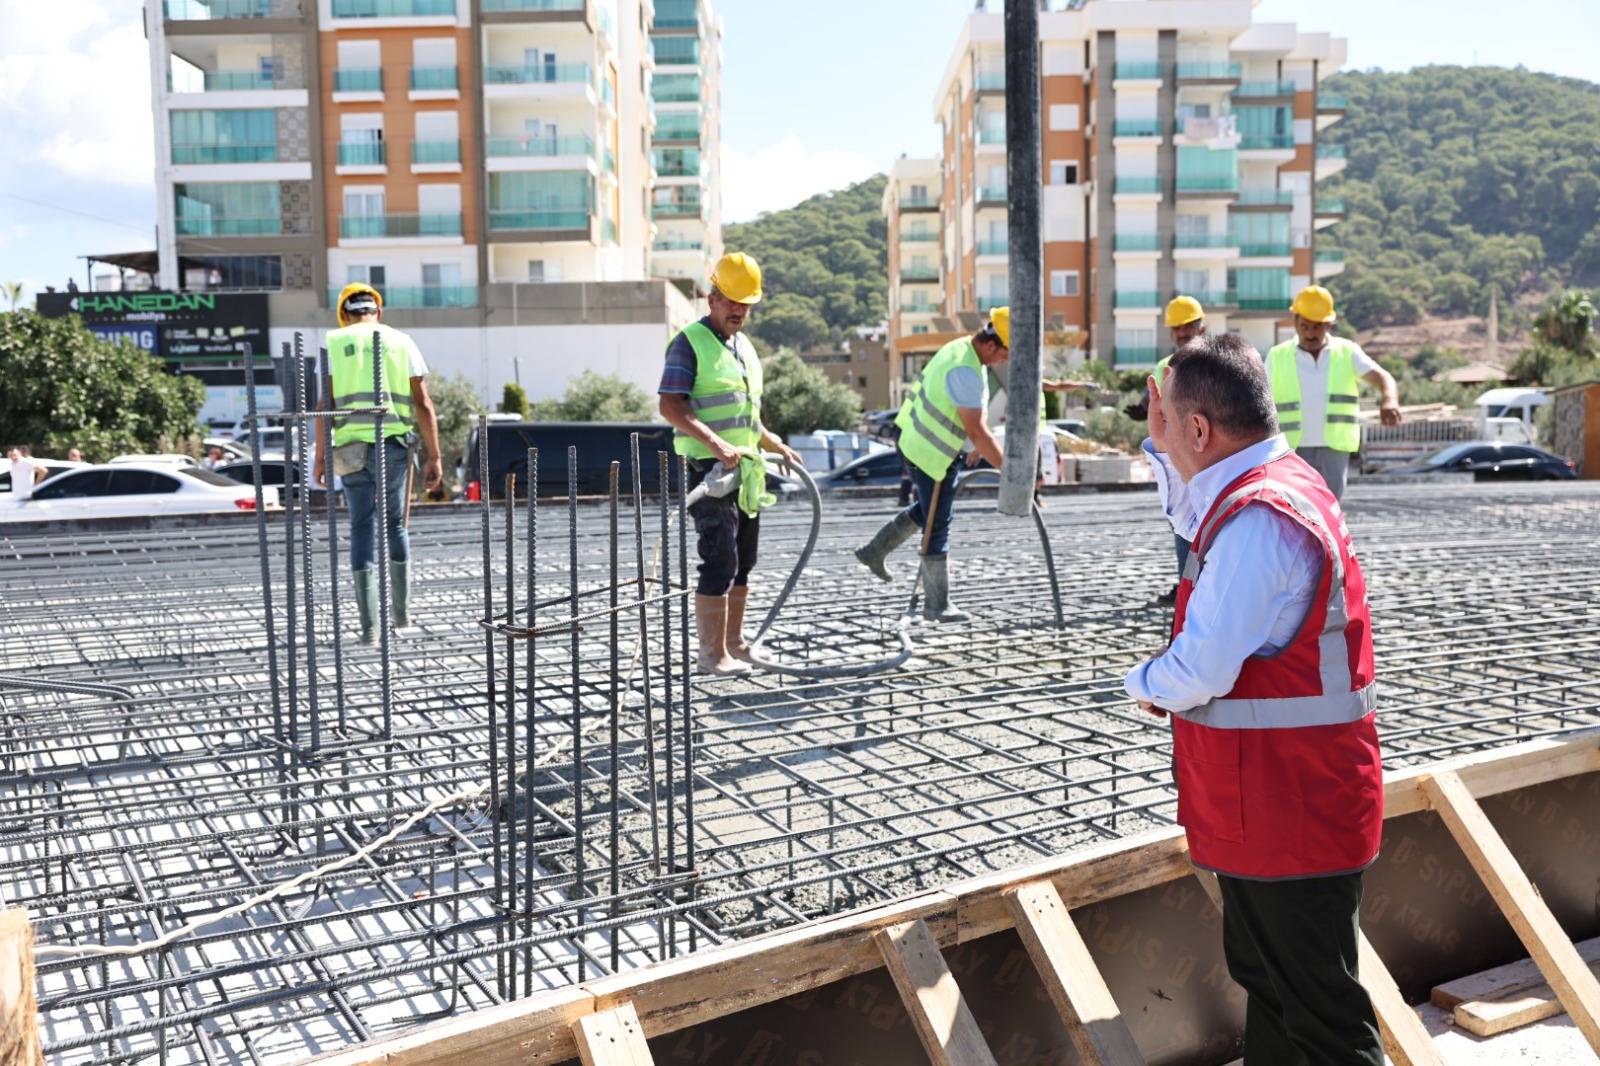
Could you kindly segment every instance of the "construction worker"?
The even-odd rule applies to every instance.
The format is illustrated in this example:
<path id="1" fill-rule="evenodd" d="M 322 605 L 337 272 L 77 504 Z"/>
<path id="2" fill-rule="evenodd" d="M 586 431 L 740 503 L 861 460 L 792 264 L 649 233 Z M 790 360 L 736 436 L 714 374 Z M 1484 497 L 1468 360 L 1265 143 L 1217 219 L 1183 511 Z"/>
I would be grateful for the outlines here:
<path id="1" fill-rule="evenodd" d="M 921 560 L 925 619 L 942 622 L 961 622 L 971 618 L 950 602 L 947 558 L 954 487 L 964 444 L 970 440 L 976 453 L 1000 470 L 1003 451 L 984 419 L 989 399 L 987 370 L 1009 360 L 1009 306 L 993 309 L 990 322 L 972 336 L 949 342 L 930 360 L 915 390 L 895 420 L 900 432 L 898 447 L 912 474 L 915 499 L 854 554 L 884 582 L 892 579 L 885 563 L 888 554 L 915 534 L 922 533 Z"/>
<path id="2" fill-rule="evenodd" d="M 1158 361 L 1153 375 L 1158 383 L 1163 379 L 1176 351 L 1190 341 L 1206 334 L 1205 313 L 1202 304 L 1192 296 L 1178 295 L 1165 308 L 1164 320 L 1172 345 L 1172 352 Z M 1178 575 L 1180 579 L 1189 553 L 1190 544 L 1181 534 L 1174 532 L 1174 544 Z M 1126 409 L 1129 415 L 1139 421 L 1146 420 L 1151 393 L 1148 384 L 1143 401 Z M 1170 606 L 1175 603 L 1178 586 L 1175 582 L 1170 589 L 1157 597 L 1157 603 Z M 1161 467 L 1153 462 L 1153 467 L 1159 471 Z M 1148 440 L 1144 446 L 1148 450 L 1150 446 Z"/>
<path id="3" fill-rule="evenodd" d="M 393 625 L 398 629 L 410 626 L 411 573 L 408 532 L 404 523 L 412 449 L 421 436 L 423 481 L 429 491 L 441 485 L 442 472 L 435 411 L 426 383 L 428 369 L 414 341 L 404 333 L 381 324 L 383 297 L 369 285 L 358 283 L 345 286 L 335 307 L 340 326 L 325 337 L 331 371 L 326 393 L 335 409 L 385 406 L 383 446 L 376 449 L 376 419 L 362 414 L 334 419 L 332 460 L 323 452 L 319 433 L 314 464 L 314 480 L 327 485 L 329 465 L 341 480 L 350 522 L 350 564 L 354 580 L 362 642 L 369 645 L 377 642 L 378 584 L 376 569 L 377 462 L 381 459 L 386 480 L 383 506 L 387 528 Z M 381 337 L 383 393 L 375 396 L 374 337 Z"/>
<path id="4" fill-rule="evenodd" d="M 1322 474 L 1335 498 L 1343 497 L 1351 455 L 1359 450 L 1358 382 L 1363 380 L 1381 389 L 1380 416 L 1383 426 L 1397 426 L 1401 419 L 1395 379 L 1352 341 L 1329 335 L 1337 317 L 1333 298 L 1326 288 L 1312 285 L 1299 292 L 1291 306 L 1297 338 L 1277 345 L 1269 351 L 1266 362 L 1280 426 L 1291 448 Z"/>
<path id="5" fill-rule="evenodd" d="M 737 252 L 724 255 L 711 273 L 707 315 L 678 333 L 669 344 L 659 390 L 659 411 L 675 429 L 674 450 L 690 459 L 691 491 L 717 466 L 740 467 L 745 456 L 755 457 L 755 465 L 745 462 L 744 469 L 764 479 L 756 448 L 776 453 L 787 463 L 802 464 L 799 454 L 767 430 L 761 421 L 762 366 L 752 343 L 739 334 L 753 306 L 762 299 L 762 273 L 754 257 Z M 757 559 L 760 519 L 741 508 L 736 494 L 703 497 L 689 509 L 698 533 L 699 573 L 695 603 L 699 645 L 698 671 L 719 676 L 749 673 L 750 651 L 742 633 L 750 573 Z"/>

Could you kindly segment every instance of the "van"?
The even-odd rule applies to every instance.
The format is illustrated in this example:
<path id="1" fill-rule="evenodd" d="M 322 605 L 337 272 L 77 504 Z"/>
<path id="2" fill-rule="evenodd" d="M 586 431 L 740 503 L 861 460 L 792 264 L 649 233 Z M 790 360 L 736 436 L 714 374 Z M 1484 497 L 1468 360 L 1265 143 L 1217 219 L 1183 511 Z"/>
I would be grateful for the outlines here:
<path id="1" fill-rule="evenodd" d="M 613 460 L 621 464 L 621 492 L 626 497 L 632 490 L 630 435 L 638 432 L 642 488 L 648 494 L 660 490 L 658 453 L 664 451 L 672 458 L 672 427 L 663 423 L 546 422 L 488 422 L 488 477 L 480 470 L 479 426 L 471 428 L 461 460 L 463 495 L 467 500 L 481 499 L 486 481 L 494 498 L 504 498 L 506 475 L 517 475 L 517 496 L 527 495 L 527 449 L 538 448 L 538 495 L 561 496 L 568 492 L 568 447 L 577 448 L 577 492 L 581 495 L 603 495 L 609 493 L 609 468 Z"/>

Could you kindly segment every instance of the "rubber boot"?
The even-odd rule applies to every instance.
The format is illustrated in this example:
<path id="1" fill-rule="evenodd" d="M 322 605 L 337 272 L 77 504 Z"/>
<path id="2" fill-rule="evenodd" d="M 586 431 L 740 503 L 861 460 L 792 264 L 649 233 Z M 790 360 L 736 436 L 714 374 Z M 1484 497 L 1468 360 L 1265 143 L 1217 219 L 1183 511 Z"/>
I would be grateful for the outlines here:
<path id="1" fill-rule="evenodd" d="M 892 580 L 892 575 L 886 566 L 886 557 L 895 549 L 920 530 L 920 525 L 905 512 L 901 511 L 887 524 L 878 531 L 867 545 L 855 550 L 855 557 L 883 581 L 888 582 Z"/>
<path id="2" fill-rule="evenodd" d="M 376 618 L 378 611 L 378 591 L 375 568 L 369 568 L 353 571 L 362 643 L 369 646 L 377 643 Z"/>
<path id="3" fill-rule="evenodd" d="M 742 629 L 749 591 L 748 586 L 735 586 L 729 591 L 725 630 L 726 646 L 730 657 L 744 663 L 753 663 L 750 651 L 750 646 L 743 637 Z"/>
<path id="4" fill-rule="evenodd" d="M 924 618 L 931 621 L 950 623 L 970 621 L 971 616 L 949 602 L 948 555 L 927 555 L 922 557 L 922 571 L 924 595 Z"/>
<path id="5" fill-rule="evenodd" d="M 695 604 L 699 646 L 697 666 L 700 673 L 722 676 L 735 676 L 749 673 L 751 667 L 732 658 L 728 653 L 726 642 L 726 627 L 728 612 L 728 597 L 722 596 L 696 595 Z"/>
<path id="6" fill-rule="evenodd" d="M 411 587 L 409 559 L 405 561 L 391 561 L 390 566 L 390 593 L 393 622 L 395 629 L 406 629 L 410 627 L 409 606 Z"/>

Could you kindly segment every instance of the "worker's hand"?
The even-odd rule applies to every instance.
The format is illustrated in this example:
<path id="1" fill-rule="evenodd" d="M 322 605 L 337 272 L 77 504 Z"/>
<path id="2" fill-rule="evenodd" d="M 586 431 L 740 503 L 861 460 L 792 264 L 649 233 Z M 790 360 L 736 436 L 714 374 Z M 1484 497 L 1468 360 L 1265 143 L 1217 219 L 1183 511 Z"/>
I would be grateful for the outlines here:
<path id="1" fill-rule="evenodd" d="M 738 466 L 740 462 L 740 454 L 738 449 L 729 444 L 718 435 L 713 434 L 707 444 L 714 458 L 728 468 L 733 468 Z"/>
<path id="2" fill-rule="evenodd" d="M 434 457 L 425 460 L 423 466 L 423 477 L 425 488 L 430 491 L 437 489 L 442 483 L 442 466 L 439 457 Z"/>
<path id="3" fill-rule="evenodd" d="M 1043 382 L 1043 387 L 1046 391 L 1065 392 L 1087 392 L 1092 391 L 1098 387 L 1095 383 L 1065 379 L 1050 380 L 1048 379 Z"/>
<path id="4" fill-rule="evenodd" d="M 972 450 L 965 453 L 965 465 L 969 468 L 977 468 L 982 461 L 982 456 L 977 450 Z"/>
<path id="5" fill-rule="evenodd" d="M 1126 415 L 1132 420 L 1142 422 L 1148 420 L 1148 404 L 1144 401 L 1139 401 L 1125 406 L 1123 410 Z"/>
<path id="6" fill-rule="evenodd" d="M 794 449 L 786 444 L 779 442 L 775 450 L 781 458 L 782 465 L 786 474 L 795 466 L 804 467 L 803 457 Z"/>
<path id="7" fill-rule="evenodd" d="M 1165 432 L 1165 420 L 1160 389 L 1155 377 L 1151 376 L 1148 380 L 1149 397 L 1147 403 L 1148 432 L 1153 448 L 1157 451 L 1163 451 L 1162 442 Z"/>
<path id="8" fill-rule="evenodd" d="M 324 451 L 319 447 L 316 451 L 313 463 L 313 481 L 317 484 L 326 486 L 328 483 L 326 477 L 326 460 Z"/>
<path id="9" fill-rule="evenodd" d="M 1169 712 L 1147 701 L 1139 701 L 1138 705 L 1143 710 L 1159 718 L 1167 718 Z"/>
<path id="10" fill-rule="evenodd" d="M 1401 423 L 1402 418 L 1398 402 L 1385 402 L 1380 405 L 1379 411 L 1382 425 L 1387 426 L 1397 426 Z"/>

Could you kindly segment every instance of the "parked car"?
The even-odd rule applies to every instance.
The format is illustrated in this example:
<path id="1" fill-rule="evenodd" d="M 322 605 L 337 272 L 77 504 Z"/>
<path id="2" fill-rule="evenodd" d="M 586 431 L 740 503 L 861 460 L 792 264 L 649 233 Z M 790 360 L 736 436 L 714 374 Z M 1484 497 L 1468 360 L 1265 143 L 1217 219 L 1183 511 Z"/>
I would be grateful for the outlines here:
<path id="1" fill-rule="evenodd" d="M 107 461 L 109 465 L 135 464 L 186 467 L 197 467 L 201 465 L 189 455 L 173 453 L 149 454 L 139 454 L 135 453 L 115 457 Z"/>
<path id="2" fill-rule="evenodd" d="M 262 485 L 276 487 L 285 506 L 290 506 L 297 502 L 300 482 L 299 467 L 282 459 L 263 459 L 261 463 Z M 219 465 L 213 472 L 245 485 L 253 485 L 253 462 L 247 458 Z M 319 506 L 327 489 L 323 486 L 313 483 L 311 490 L 311 503 Z"/>
<path id="3" fill-rule="evenodd" d="M 812 474 L 819 491 L 826 492 L 845 487 L 899 485 L 901 480 L 901 459 L 898 451 L 886 451 L 860 457 L 852 460 L 831 471 Z"/>
<path id="4" fill-rule="evenodd" d="M 35 457 L 32 461 L 46 471 L 46 478 L 68 470 L 85 468 L 91 464 L 79 461 L 41 458 Z M 0 498 L 8 498 L 12 490 L 11 483 L 10 460 L 0 455 Z"/>
<path id="5" fill-rule="evenodd" d="M 202 468 L 126 463 L 92 466 L 60 473 L 39 484 L 28 500 L 8 500 L 0 509 L 0 523 L 60 519 L 143 516 L 190 513 L 255 511 L 255 489 Z M 278 489 L 266 488 L 264 500 L 268 507 L 279 504 Z"/>
<path id="6" fill-rule="evenodd" d="M 525 495 L 527 484 L 527 454 L 529 447 L 539 448 L 538 489 L 539 495 L 564 495 L 568 489 L 568 446 L 577 447 L 577 492 L 587 496 L 609 492 L 609 466 L 614 461 L 621 462 L 622 494 L 631 495 L 630 434 L 639 432 L 642 491 L 654 493 L 659 489 L 658 451 L 672 454 L 672 427 L 663 423 L 558 423 L 492 421 L 487 425 L 489 471 L 480 470 L 479 430 L 475 426 L 468 435 L 461 462 L 463 492 L 467 499 L 480 499 L 486 483 L 493 498 L 504 498 L 506 474 L 517 474 L 517 495 Z"/>
<path id="7" fill-rule="evenodd" d="M 1077 419 L 1050 419 L 1046 424 L 1059 432 L 1063 432 L 1078 438 L 1085 438 L 1087 434 L 1087 426 L 1084 421 Z"/>
<path id="8" fill-rule="evenodd" d="M 1574 479 L 1577 475 L 1574 461 L 1528 445 L 1495 441 L 1461 443 L 1449 446 L 1416 463 L 1388 468 L 1377 476 L 1401 476 L 1469 474 L 1477 481 Z"/>
<path id="9" fill-rule="evenodd" d="M 284 457 L 290 431 L 284 426 L 268 425 L 252 428 L 248 422 L 241 422 L 236 428 L 233 443 L 244 457 L 250 456 L 253 441 L 259 439 L 261 456 L 280 459 Z"/>

